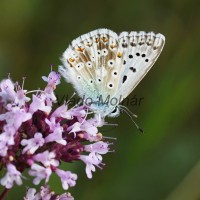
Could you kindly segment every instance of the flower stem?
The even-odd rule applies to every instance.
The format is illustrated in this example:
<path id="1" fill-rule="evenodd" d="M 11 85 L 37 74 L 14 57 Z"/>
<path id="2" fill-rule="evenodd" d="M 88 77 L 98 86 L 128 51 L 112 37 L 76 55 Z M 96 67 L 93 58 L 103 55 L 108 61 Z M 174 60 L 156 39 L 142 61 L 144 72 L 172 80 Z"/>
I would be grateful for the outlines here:
<path id="1" fill-rule="evenodd" d="M 0 196 L 0 200 L 3 200 L 6 196 L 8 192 L 10 189 L 5 188 Z"/>

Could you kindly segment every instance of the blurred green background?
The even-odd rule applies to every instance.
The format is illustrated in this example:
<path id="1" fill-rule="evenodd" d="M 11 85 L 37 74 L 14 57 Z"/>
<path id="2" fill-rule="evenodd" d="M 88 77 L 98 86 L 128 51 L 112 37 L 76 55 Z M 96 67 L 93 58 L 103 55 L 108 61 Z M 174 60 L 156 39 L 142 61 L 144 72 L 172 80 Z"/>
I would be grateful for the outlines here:
<path id="1" fill-rule="evenodd" d="M 54 64 L 54 70 L 61 63 L 59 59 L 71 40 L 94 29 L 106 27 L 117 32 L 125 31 L 138 30 L 160 32 L 166 36 L 166 44 L 162 53 L 152 69 L 130 96 L 145 97 L 141 105 L 128 108 L 140 117 L 136 120 L 144 130 L 144 134 L 139 133 L 126 113 L 115 119 L 107 119 L 107 121 L 118 123 L 118 127 L 114 128 L 108 127 L 102 128 L 101 132 L 107 136 L 116 137 L 114 144 L 115 153 L 111 153 L 104 156 L 105 167 L 103 171 L 97 170 L 92 180 L 87 179 L 85 172 L 85 165 L 79 162 L 66 165 L 65 169 L 70 169 L 77 173 L 79 177 L 76 187 L 69 190 L 76 200 L 162 200 L 200 200 L 200 194 L 200 137 L 199 106 L 200 96 L 199 92 L 200 72 L 200 2 L 196 0 L 168 0 L 164 1 L 154 0 L 128 0 L 74 1 L 62 0 L 58 1 L 36 0 L 0 0 L 0 79 L 5 78 L 9 72 L 13 80 L 22 80 L 22 77 L 26 77 L 25 88 L 31 90 L 45 85 L 41 79 L 41 75 L 48 75 L 50 68 L 50 64 Z M 6 199 L 22 199 L 25 188 L 15 186 Z M 74 93 L 72 87 L 63 81 L 56 91 L 58 95 Z M 57 192 L 62 192 L 60 181 L 56 177 L 50 180 L 52 188 Z"/>

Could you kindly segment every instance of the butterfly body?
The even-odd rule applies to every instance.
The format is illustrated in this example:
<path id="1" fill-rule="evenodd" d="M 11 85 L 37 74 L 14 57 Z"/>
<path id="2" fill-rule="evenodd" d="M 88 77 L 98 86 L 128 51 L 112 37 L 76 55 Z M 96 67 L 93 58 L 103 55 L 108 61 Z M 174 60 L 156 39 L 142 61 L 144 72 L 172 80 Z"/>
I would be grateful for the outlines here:
<path id="1" fill-rule="evenodd" d="M 164 45 L 165 37 L 161 34 L 156 34 L 152 32 L 146 33 L 142 31 L 138 32 L 133 31 L 131 32 L 121 32 L 119 35 L 112 31 L 107 29 L 99 29 L 83 35 L 73 41 L 71 45 L 67 48 L 63 55 L 62 62 L 63 60 L 64 66 L 59 66 L 59 71 L 66 80 L 68 82 L 72 83 L 80 97 L 84 97 L 85 101 L 88 101 L 91 109 L 102 117 L 109 116 L 113 117 L 119 114 L 118 108 L 120 102 L 129 95 L 150 69 L 160 54 Z"/>

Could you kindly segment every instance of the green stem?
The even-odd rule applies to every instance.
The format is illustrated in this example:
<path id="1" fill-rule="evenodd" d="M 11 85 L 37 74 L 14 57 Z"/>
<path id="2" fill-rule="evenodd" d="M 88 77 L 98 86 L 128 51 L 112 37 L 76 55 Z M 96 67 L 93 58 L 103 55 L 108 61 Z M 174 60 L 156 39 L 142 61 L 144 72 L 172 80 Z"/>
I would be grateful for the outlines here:
<path id="1" fill-rule="evenodd" d="M 4 200 L 4 198 L 5 198 L 7 194 L 10 189 L 5 188 L 0 196 L 0 200 Z"/>

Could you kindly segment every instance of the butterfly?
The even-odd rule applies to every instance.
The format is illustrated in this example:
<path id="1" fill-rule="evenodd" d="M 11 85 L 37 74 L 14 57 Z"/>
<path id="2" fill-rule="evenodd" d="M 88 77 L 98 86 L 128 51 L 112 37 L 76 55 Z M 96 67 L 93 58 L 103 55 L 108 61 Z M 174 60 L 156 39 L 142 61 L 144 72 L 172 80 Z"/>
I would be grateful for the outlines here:
<path id="1" fill-rule="evenodd" d="M 122 32 L 118 34 L 108 29 L 97 29 L 81 36 L 74 40 L 72 42 L 63 54 L 62 61 L 65 66 L 59 66 L 59 71 L 66 81 L 72 84 L 80 97 L 84 99 L 84 103 L 88 103 L 89 98 L 89 106 L 91 110 L 98 114 L 101 118 L 105 118 L 106 116 L 113 117 L 117 117 L 120 112 L 120 107 L 119 103 L 130 94 L 151 68 L 162 51 L 165 42 L 165 38 L 161 33 L 156 34 L 152 32 L 147 33 L 143 31 L 137 32 L 133 31 L 129 32 Z"/>

